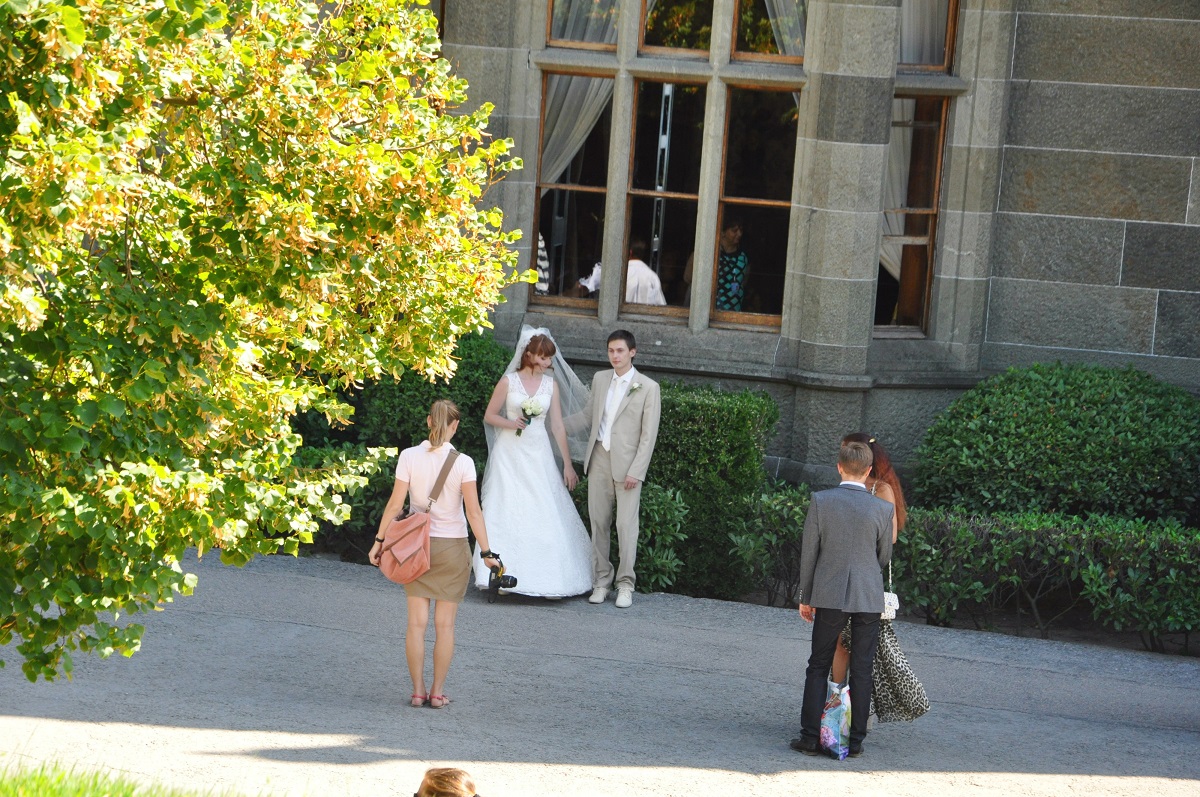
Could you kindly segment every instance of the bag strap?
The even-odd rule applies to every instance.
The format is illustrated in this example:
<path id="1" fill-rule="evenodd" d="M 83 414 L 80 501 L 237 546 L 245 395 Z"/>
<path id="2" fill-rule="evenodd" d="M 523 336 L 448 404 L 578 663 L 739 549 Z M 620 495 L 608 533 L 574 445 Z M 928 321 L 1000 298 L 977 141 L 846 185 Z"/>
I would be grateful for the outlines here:
<path id="1" fill-rule="evenodd" d="M 451 449 L 436 479 L 430 495 L 428 507 L 424 510 L 427 514 L 432 508 L 441 491 L 442 490 L 455 461 L 460 454 L 457 450 Z M 405 517 L 405 512 L 403 506 L 395 519 L 399 520 Z M 411 510 L 412 506 L 410 501 L 409 508 Z"/>
<path id="2" fill-rule="evenodd" d="M 892 585 L 892 564 L 889 559 L 889 565 L 888 592 L 894 592 Z"/>
<path id="3" fill-rule="evenodd" d="M 441 469 L 430 494 L 429 503 L 429 508 L 425 511 L 430 511 L 441 492 L 447 479 L 449 473 L 460 452 L 454 449 L 451 449 Z"/>

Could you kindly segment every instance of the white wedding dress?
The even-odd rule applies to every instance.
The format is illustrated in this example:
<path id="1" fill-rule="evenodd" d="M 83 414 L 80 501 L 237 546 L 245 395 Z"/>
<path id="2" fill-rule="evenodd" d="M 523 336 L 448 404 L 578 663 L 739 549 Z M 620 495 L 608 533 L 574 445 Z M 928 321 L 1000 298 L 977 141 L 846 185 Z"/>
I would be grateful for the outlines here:
<path id="1" fill-rule="evenodd" d="M 521 404 L 530 397 L 542 406 L 542 415 L 535 416 L 520 436 L 512 429 L 496 429 L 495 441 L 484 473 L 481 497 L 489 544 L 501 556 L 507 574 L 517 577 L 517 587 L 508 591 L 526 596 L 561 597 L 578 595 L 591 590 L 591 542 L 579 514 L 563 482 L 561 469 L 554 458 L 547 422 L 555 380 L 544 373 L 537 391 L 529 397 L 517 373 L 510 373 L 504 416 L 515 419 L 521 415 Z M 481 560 L 477 546 L 472 558 L 477 587 L 487 587 L 490 572 Z"/>

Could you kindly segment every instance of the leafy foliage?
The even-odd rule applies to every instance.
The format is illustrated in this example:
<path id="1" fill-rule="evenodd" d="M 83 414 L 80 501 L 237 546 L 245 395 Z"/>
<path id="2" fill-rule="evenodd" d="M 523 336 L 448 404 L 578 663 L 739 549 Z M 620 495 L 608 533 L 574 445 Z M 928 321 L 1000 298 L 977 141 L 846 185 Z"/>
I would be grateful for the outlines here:
<path id="1" fill-rule="evenodd" d="M 124 777 L 111 776 L 101 772 L 69 770 L 57 765 L 42 765 L 36 768 L 7 768 L 0 773 L 0 797 L 24 797 L 31 794 L 40 797 L 237 797 L 238 793 L 227 790 L 217 792 L 207 788 L 203 791 L 185 791 L 155 784 L 150 785 Z"/>
<path id="2" fill-rule="evenodd" d="M 1186 653 L 1187 635 L 1200 627 L 1200 593 L 1189 575 L 1200 558 L 1200 532 L 1170 520 L 1151 521 L 1098 515 L 1082 517 L 1050 513 L 1009 513 L 990 516 L 913 508 L 895 551 L 895 575 L 905 608 L 916 608 L 932 624 L 948 626 L 961 612 L 973 616 L 977 625 L 985 625 L 991 612 L 1005 608 L 1028 609 L 1044 638 L 1060 615 L 1081 602 L 1091 607 L 1094 617 L 1117 630 L 1138 630 L 1147 649 L 1163 651 L 1165 635 L 1182 634 Z M 1050 615 L 1048 605 L 1058 611 Z"/>
<path id="3" fill-rule="evenodd" d="M 736 522 L 740 531 L 729 535 L 734 548 L 730 552 L 741 560 L 766 593 L 767 605 L 790 606 L 797 605 L 801 560 L 803 526 L 811 499 L 811 492 L 806 485 L 792 485 L 781 481 L 769 485 L 750 501 L 745 515 Z"/>
<path id="4" fill-rule="evenodd" d="M 753 587 L 751 574 L 741 559 L 729 555 L 730 534 L 740 532 L 739 517 L 758 493 L 764 478 L 763 460 L 767 442 L 779 417 L 778 407 L 769 395 L 760 391 L 725 392 L 713 388 L 667 383 L 662 385 L 662 419 L 647 481 L 680 491 L 689 510 L 689 549 L 677 591 L 700 597 L 739 598 Z"/>
<path id="5" fill-rule="evenodd" d="M 974 512 L 1038 510 L 1074 514 L 1098 513 L 1137 517 L 1185 519 L 1196 504 L 1200 475 L 1200 399 L 1136 370 L 1060 364 L 1014 369 L 980 383 L 957 400 L 933 424 L 916 453 L 915 503 Z"/>
<path id="6" fill-rule="evenodd" d="M 675 583 L 683 566 L 678 552 L 689 536 L 683 529 L 683 523 L 689 511 L 679 492 L 647 482 L 643 485 L 639 507 L 639 535 L 635 565 L 636 589 L 642 592 L 665 591 Z M 587 503 L 587 479 L 583 478 L 571 495 L 587 529 L 591 529 Z M 615 526 L 610 530 L 610 549 L 614 556 L 619 549 Z"/>
<path id="7" fill-rule="evenodd" d="M 405 371 L 436 379 L 455 373 L 454 344 L 463 333 L 488 325 L 487 314 L 515 275 L 500 212 L 479 207 L 482 190 L 518 162 L 507 157 L 511 142 L 489 140 L 484 130 L 490 107 L 463 114 L 466 87 L 440 56 L 434 16 L 405 0 L 360 0 L 331 7 L 280 0 L 75 2 L 12 0 L 0 4 L 0 539 L 0 645 L 17 637 L 29 679 L 71 671 L 70 650 L 136 652 L 142 627 L 118 624 L 118 615 L 157 607 L 196 582 L 177 565 L 186 547 L 219 548 L 226 563 L 242 563 L 258 553 L 294 552 L 322 520 L 342 523 L 349 513 L 339 494 L 362 485 L 386 454 L 376 451 L 306 469 L 291 460 L 300 442 L 288 422 L 297 411 L 314 408 L 336 423 L 351 413 L 334 389 Z"/>
<path id="8" fill-rule="evenodd" d="M 1200 561 L 1200 532 L 1170 521 L 1155 523 L 1139 519 L 1093 518 L 1086 563 L 1080 572 L 1084 597 L 1093 608 L 1093 616 L 1116 630 L 1133 629 L 1138 631 L 1146 649 L 1164 651 L 1164 637 L 1169 634 L 1182 634 L 1184 638 L 1183 652 L 1187 653 L 1190 634 L 1200 628 L 1200 591 L 1196 590 L 1195 565 Z"/>

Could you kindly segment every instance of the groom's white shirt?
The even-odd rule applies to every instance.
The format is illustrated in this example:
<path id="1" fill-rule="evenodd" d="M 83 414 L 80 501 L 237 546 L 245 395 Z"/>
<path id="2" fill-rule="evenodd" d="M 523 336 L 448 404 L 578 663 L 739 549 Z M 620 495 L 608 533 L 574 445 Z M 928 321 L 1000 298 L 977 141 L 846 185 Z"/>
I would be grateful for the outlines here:
<path id="1" fill-rule="evenodd" d="M 604 410 L 600 420 L 597 437 L 606 452 L 611 450 L 611 435 L 612 425 L 611 421 L 615 416 L 621 401 L 627 393 L 636 369 L 632 367 L 622 376 L 614 374 L 607 391 Z"/>

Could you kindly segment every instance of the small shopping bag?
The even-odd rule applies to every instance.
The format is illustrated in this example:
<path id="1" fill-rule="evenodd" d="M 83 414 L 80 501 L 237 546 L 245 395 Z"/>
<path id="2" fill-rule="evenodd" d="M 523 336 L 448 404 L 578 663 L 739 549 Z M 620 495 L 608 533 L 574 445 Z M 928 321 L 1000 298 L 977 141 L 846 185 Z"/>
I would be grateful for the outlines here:
<path id="1" fill-rule="evenodd" d="M 827 681 L 827 697 L 821 721 L 820 732 L 820 745 L 830 756 L 843 761 L 849 755 L 849 739 L 851 712 L 849 690 L 848 685 L 842 685 L 832 681 Z"/>

